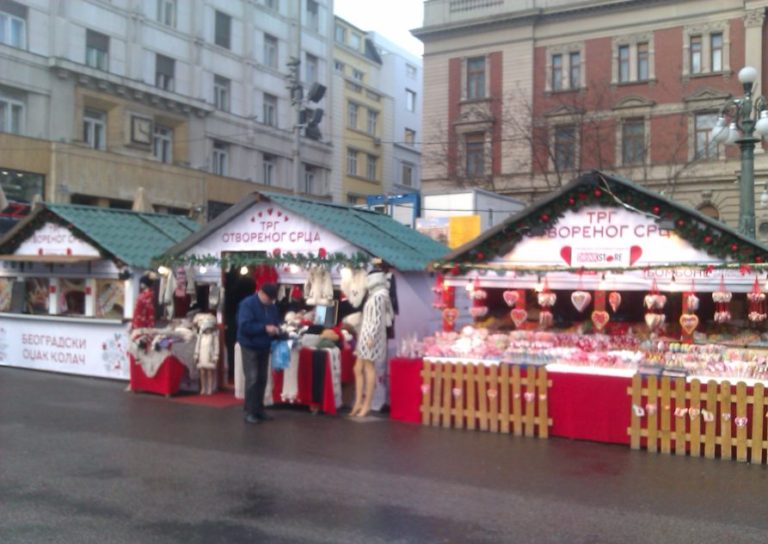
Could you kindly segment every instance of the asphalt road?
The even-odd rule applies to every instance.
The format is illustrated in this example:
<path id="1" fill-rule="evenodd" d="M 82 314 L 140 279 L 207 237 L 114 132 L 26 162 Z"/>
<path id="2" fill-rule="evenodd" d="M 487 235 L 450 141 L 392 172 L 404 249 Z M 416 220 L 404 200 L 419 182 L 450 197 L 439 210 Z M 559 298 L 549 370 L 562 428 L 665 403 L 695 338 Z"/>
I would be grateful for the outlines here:
<path id="1" fill-rule="evenodd" d="M 434 429 L 376 418 L 357 423 L 341 417 L 313 416 L 301 410 L 273 409 L 276 420 L 257 426 L 244 425 L 240 407 L 214 408 L 181 404 L 152 395 L 124 393 L 122 383 L 4 368 L 0 368 L 0 543 L 330 543 L 674 543 L 768 543 L 768 467 L 634 452 L 627 448 L 558 439 L 540 440 L 477 432 Z"/>

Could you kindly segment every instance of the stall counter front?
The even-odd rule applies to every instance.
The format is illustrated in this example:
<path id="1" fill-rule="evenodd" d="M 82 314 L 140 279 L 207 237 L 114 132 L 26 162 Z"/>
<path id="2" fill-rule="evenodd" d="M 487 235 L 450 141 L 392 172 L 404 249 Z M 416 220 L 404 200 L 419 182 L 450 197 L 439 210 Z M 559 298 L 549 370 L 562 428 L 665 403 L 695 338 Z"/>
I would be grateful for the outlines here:
<path id="1" fill-rule="evenodd" d="M 115 379 L 129 379 L 129 368 L 126 353 L 129 341 L 123 321 L 101 319 L 1 313 L 0 318 L 0 366 L 6 366 Z"/>

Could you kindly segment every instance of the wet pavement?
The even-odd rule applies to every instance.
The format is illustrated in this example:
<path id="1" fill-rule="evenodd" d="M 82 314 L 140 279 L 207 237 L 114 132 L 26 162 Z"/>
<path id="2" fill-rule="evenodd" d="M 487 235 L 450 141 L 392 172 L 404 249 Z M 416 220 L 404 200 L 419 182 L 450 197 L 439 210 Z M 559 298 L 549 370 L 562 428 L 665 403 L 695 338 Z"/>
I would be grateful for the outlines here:
<path id="1" fill-rule="evenodd" d="M 486 433 L 437 429 L 393 422 L 379 417 L 356 423 L 342 417 L 315 416 L 298 409 L 274 409 L 275 420 L 259 425 L 244 425 L 240 407 L 214 408 L 173 402 L 154 395 L 123 393 L 123 383 L 4 368 L 0 368 L 0 543 L 330 543 L 666 543 L 768 543 L 768 467 L 634 452 L 629 448 L 556 439 L 541 440 Z"/>

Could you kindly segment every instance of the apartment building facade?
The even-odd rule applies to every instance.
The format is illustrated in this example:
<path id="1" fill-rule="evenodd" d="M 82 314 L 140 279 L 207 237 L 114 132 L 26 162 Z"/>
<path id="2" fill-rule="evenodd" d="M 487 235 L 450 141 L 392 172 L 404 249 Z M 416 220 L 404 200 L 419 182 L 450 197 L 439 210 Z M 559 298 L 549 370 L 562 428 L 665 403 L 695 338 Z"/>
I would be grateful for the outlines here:
<path id="1" fill-rule="evenodd" d="M 285 81 L 291 58 L 299 59 L 301 83 L 329 85 L 333 22 L 333 0 L 77 0 L 64 2 L 44 0 L 0 0 L 0 159 L 0 183 L 9 199 L 27 203 L 37 193 L 50 202 L 68 202 L 128 207 L 139 187 L 143 187 L 157 210 L 181 213 L 200 212 L 210 219 L 249 191 L 266 188 L 292 190 L 295 113 Z M 300 138 L 302 193 L 329 198 L 333 152 L 329 140 Z M 330 128 L 330 111 L 320 129 Z"/>
<path id="2" fill-rule="evenodd" d="M 554 189 L 592 167 L 613 171 L 733 225 L 738 225 L 739 148 L 711 142 L 710 133 L 725 100 L 744 94 L 736 76 L 741 66 L 752 65 L 760 72 L 755 92 L 762 93 L 768 76 L 764 54 L 766 0 L 610 0 L 426 0 L 424 26 L 414 33 L 425 43 L 425 87 L 431 98 L 424 103 L 423 187 L 438 188 L 475 185 L 529 201 Z M 755 153 L 755 187 L 758 198 L 768 182 L 768 159 L 761 146 Z M 758 238 L 768 239 L 768 210 L 757 207 Z"/>

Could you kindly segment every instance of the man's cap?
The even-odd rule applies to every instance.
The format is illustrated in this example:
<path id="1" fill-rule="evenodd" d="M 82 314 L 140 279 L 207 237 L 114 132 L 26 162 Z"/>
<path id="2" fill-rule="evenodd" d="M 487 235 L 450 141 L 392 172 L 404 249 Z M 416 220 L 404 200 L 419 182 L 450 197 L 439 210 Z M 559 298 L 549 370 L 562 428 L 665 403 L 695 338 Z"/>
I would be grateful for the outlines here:
<path id="1" fill-rule="evenodd" d="M 278 290 L 278 286 L 273 283 L 266 283 L 261 286 L 260 290 L 272 300 L 274 301 L 277 297 Z"/>

